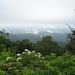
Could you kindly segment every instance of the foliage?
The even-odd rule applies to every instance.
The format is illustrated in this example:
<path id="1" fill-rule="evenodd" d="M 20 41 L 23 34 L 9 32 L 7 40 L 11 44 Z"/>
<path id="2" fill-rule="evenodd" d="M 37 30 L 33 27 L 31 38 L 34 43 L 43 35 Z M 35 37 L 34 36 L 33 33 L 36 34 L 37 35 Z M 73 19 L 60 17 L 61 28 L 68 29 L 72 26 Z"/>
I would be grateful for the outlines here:
<path id="1" fill-rule="evenodd" d="M 0 52 L 5 51 L 6 51 L 6 45 L 2 44 L 0 44 Z"/>
<path id="2" fill-rule="evenodd" d="M 5 71 L 0 70 L 0 75 L 7 75 L 9 74 Z"/>
<path id="3" fill-rule="evenodd" d="M 23 39 L 19 44 L 17 48 L 20 50 L 20 54 L 21 53 L 25 50 L 23 49 L 27 49 L 32 50 L 33 48 L 32 47 L 32 43 L 28 41 L 30 40 L 26 39 Z"/>
<path id="4" fill-rule="evenodd" d="M 70 35 L 69 33 L 68 36 L 68 37 L 70 40 L 66 46 L 67 49 L 73 54 L 75 54 L 75 29 L 74 29 L 69 25 L 68 25 L 71 31 Z"/>
<path id="5" fill-rule="evenodd" d="M 3 63 L 0 63 L 0 66 L 1 72 L 7 73 L 7 75 L 75 75 L 75 56 L 70 54 L 69 51 L 68 51 L 61 56 L 57 56 L 56 54 L 52 53 L 50 55 L 46 55 L 44 58 L 41 53 L 38 53 L 34 51 L 29 51 L 28 49 L 24 49 L 26 50 L 20 54 L 20 53 L 15 55 L 15 56 L 10 57 L 8 56 L 9 57 L 5 56 L 7 57 L 5 61 L 7 62 Z"/>
<path id="6" fill-rule="evenodd" d="M 58 44 L 57 42 L 53 41 L 51 36 L 46 36 L 44 37 L 43 37 L 41 41 L 37 41 L 37 42 L 34 48 L 36 52 L 37 51 L 38 53 L 38 51 L 42 53 L 43 55 L 47 55 L 51 53 L 55 53 L 59 55 L 63 54 L 64 51 L 63 50 Z"/>
<path id="7" fill-rule="evenodd" d="M 5 63 L 7 61 L 5 61 L 7 57 L 14 55 L 9 51 L 7 52 L 1 52 L 0 57 L 0 63 Z"/>
<path id="8" fill-rule="evenodd" d="M 25 48 L 27 48 L 31 50 L 33 49 L 32 44 L 28 39 L 23 39 L 22 41 L 18 40 L 16 41 L 12 41 L 9 39 L 5 38 L 7 34 L 8 35 L 8 33 L 6 33 L 4 29 L 1 31 L 0 32 L 0 52 L 7 50 L 6 51 L 14 52 L 11 54 L 15 53 L 14 54 L 19 52 L 22 53 L 23 52 Z"/>
<path id="9" fill-rule="evenodd" d="M 29 40 L 27 39 L 25 39 L 21 41 L 20 40 L 14 41 L 9 40 L 11 39 L 6 39 L 5 37 L 1 35 L 0 38 L 0 75 L 75 75 L 75 55 L 71 55 L 69 51 L 67 49 L 65 53 L 65 49 L 64 51 L 63 48 L 59 46 L 57 42 L 53 41 L 51 36 L 49 36 L 43 37 L 41 41 L 37 41 L 36 43 L 29 42 Z"/>
<path id="10" fill-rule="evenodd" d="M 11 41 L 11 40 L 4 37 L 5 36 L 0 36 L 0 45 L 1 49 L 0 47 L 0 52 L 4 51 L 4 50 L 12 52 L 14 52 L 14 54 L 17 53 L 21 53 L 25 50 L 23 49 L 29 49 L 31 52 L 31 50 L 35 50 L 36 52 L 40 52 L 44 55 L 46 55 L 52 53 L 56 53 L 57 55 L 61 55 L 65 52 L 62 47 L 60 47 L 56 41 L 53 41 L 51 36 L 49 36 L 43 37 L 41 41 L 38 41 L 35 43 L 30 42 L 28 39 L 24 39 L 21 41 L 19 40 L 15 41 Z M 5 33 L 5 32 L 4 31 L 4 33 Z"/>
<path id="11" fill-rule="evenodd" d="M 7 51 L 10 51 L 12 54 L 12 56 L 16 54 L 17 52 L 18 54 L 18 51 L 17 46 L 13 46 L 15 47 L 9 47 L 8 46 Z"/>
<path id="12" fill-rule="evenodd" d="M 12 41 L 10 39 L 6 39 L 4 36 L 0 36 L 0 43 L 1 49 L 0 47 L 1 50 L 0 51 L 4 50 L 2 49 L 5 48 L 12 47 Z M 3 46 L 4 46 L 4 47 L 3 48 Z"/>

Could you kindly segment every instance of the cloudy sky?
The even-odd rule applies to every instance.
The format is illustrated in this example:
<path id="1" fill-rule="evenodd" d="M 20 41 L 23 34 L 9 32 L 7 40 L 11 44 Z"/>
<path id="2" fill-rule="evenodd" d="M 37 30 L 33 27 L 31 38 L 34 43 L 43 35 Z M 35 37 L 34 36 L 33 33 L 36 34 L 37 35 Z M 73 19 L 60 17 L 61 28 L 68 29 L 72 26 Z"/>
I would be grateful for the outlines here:
<path id="1" fill-rule="evenodd" d="M 74 12 L 75 6 L 75 0 L 0 0 L 0 26 L 18 26 L 22 25 L 20 26 L 24 25 L 22 26 L 39 25 L 45 26 L 48 25 L 46 26 L 50 25 L 51 27 L 51 25 L 58 26 L 64 26 L 67 24 L 65 23 L 74 24 L 75 26 L 75 10 Z"/>

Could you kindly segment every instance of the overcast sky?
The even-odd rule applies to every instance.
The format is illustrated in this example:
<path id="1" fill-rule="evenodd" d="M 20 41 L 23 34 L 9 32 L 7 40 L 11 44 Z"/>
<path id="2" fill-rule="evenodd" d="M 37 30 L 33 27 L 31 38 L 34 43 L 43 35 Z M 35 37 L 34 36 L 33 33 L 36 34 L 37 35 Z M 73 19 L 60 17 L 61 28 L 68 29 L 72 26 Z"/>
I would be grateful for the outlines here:
<path id="1" fill-rule="evenodd" d="M 75 10 L 74 12 L 75 6 L 75 0 L 0 0 L 0 26 L 8 26 L 6 25 L 10 26 L 15 25 L 15 26 L 22 25 L 26 26 L 29 25 L 41 25 L 45 26 L 46 24 L 47 26 L 50 25 L 61 26 L 61 25 L 65 26 L 67 24 L 65 23 L 74 24 L 75 26 Z"/>

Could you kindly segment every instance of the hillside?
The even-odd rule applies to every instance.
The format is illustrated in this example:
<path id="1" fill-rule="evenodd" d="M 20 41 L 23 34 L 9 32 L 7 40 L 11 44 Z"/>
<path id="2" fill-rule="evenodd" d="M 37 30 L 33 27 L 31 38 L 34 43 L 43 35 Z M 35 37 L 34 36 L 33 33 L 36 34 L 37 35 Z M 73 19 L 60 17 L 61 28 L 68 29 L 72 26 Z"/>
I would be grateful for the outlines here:
<path id="1" fill-rule="evenodd" d="M 48 36 L 46 35 L 52 36 L 53 40 L 59 42 L 66 42 L 67 38 L 66 40 L 67 34 L 68 33 L 51 33 L 44 31 L 42 31 L 36 34 L 30 33 L 15 34 L 12 34 L 10 33 L 9 37 L 6 37 L 12 40 L 13 41 L 25 39 L 28 39 L 32 42 L 36 42 L 37 40 L 41 40 L 44 36 Z"/>

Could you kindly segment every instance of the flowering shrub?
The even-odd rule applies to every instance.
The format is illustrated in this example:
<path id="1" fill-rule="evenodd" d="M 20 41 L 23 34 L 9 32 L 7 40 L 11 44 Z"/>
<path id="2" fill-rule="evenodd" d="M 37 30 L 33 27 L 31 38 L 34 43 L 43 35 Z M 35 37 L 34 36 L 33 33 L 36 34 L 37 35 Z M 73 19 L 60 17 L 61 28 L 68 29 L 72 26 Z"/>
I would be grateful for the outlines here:
<path id="1" fill-rule="evenodd" d="M 12 57 L 8 57 L 6 58 L 6 62 L 4 65 L 3 63 L 1 67 L 3 71 L 4 70 L 8 71 L 9 74 L 14 74 L 12 75 L 16 74 L 16 75 L 23 69 L 29 68 L 35 70 L 40 70 L 42 68 L 41 64 L 44 59 L 45 59 L 42 55 L 41 53 L 37 53 L 34 51 L 32 51 L 32 52 L 27 49 L 26 48 L 24 52 L 21 53 L 23 54 L 16 54 L 16 56 Z"/>
<path id="2" fill-rule="evenodd" d="M 1 63 L 0 66 L 0 70 L 1 68 L 0 73 L 3 75 L 75 75 L 75 56 L 70 55 L 69 52 L 67 52 L 61 56 L 56 56 L 56 54 L 52 53 L 50 55 L 46 55 L 44 58 L 41 53 L 38 52 L 37 54 L 34 50 L 32 51 L 27 50 L 29 49 L 25 49 L 25 51 L 20 54 L 17 54 L 13 57 L 9 57 L 9 56 L 7 57 L 5 62 L 7 63 Z M 3 74 L 1 73 L 5 73 Z"/>

